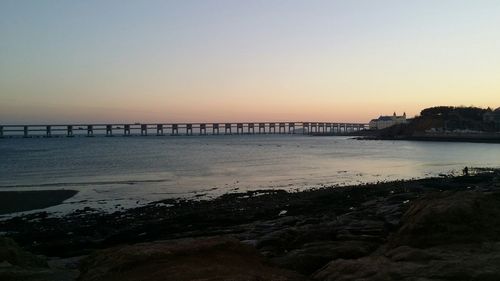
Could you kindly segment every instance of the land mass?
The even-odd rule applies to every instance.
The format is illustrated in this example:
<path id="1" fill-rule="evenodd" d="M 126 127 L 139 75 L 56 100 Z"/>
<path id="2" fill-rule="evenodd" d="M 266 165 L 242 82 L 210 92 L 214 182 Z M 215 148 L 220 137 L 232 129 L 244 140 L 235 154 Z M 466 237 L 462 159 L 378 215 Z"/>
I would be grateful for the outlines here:
<path id="1" fill-rule="evenodd" d="M 440 141 L 478 142 L 487 143 L 500 143 L 500 109 L 495 110 L 472 107 L 461 107 L 439 106 L 425 109 L 421 111 L 420 115 L 412 119 L 409 119 L 407 123 L 393 125 L 393 126 L 379 130 L 375 130 L 364 132 L 364 139 L 399 140 Z"/>
<path id="2" fill-rule="evenodd" d="M 472 175 L 456 177 L 444 177 L 320 189 L 294 193 L 273 190 L 228 194 L 211 201 L 165 200 L 133 209 L 107 214 L 87 208 L 60 218 L 50 217 L 44 212 L 14 218 L 0 222 L 4 238 L 0 241 L 10 250 L 9 255 L 0 253 L 0 264 L 4 260 L 9 266 L 0 267 L 0 278 L 7 280 L 4 276 L 25 276 L 24 280 L 102 280 L 396 280 L 500 280 L 500 171 L 478 169 Z"/>

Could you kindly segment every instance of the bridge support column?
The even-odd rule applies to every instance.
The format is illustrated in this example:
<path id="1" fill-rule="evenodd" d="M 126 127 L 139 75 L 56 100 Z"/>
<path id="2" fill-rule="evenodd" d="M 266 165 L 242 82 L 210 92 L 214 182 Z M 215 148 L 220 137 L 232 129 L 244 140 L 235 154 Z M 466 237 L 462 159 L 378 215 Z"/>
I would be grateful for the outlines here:
<path id="1" fill-rule="evenodd" d="M 157 136 L 162 136 L 164 134 L 163 125 L 161 124 L 157 124 L 157 129 L 156 127 L 157 131 Z"/>
<path id="2" fill-rule="evenodd" d="M 3 138 L 4 136 L 4 130 L 3 126 L 0 126 L 0 138 Z"/>
<path id="3" fill-rule="evenodd" d="M 324 134 L 325 132 L 325 124 L 323 123 L 319 123 L 318 127 L 320 132 L 320 133 Z"/>
<path id="4" fill-rule="evenodd" d="M 191 124 L 186 124 L 186 135 L 192 135 L 193 133 L 193 125 Z"/>
<path id="5" fill-rule="evenodd" d="M 282 132 L 283 129 L 283 133 L 286 133 L 286 124 L 284 123 L 279 123 L 279 127 L 278 130 L 280 135 Z"/>
<path id="6" fill-rule="evenodd" d="M 130 131 L 130 125 L 126 124 L 128 125 L 124 125 L 124 136 L 130 136 L 131 132 Z"/>
<path id="7" fill-rule="evenodd" d="M 109 137 L 113 136 L 113 131 L 112 133 L 113 127 L 112 125 L 106 125 L 106 136 Z"/>
<path id="8" fill-rule="evenodd" d="M 213 124 L 212 127 L 212 134 L 220 135 L 219 134 L 219 124 Z"/>
<path id="9" fill-rule="evenodd" d="M 317 133 L 318 131 L 317 123 L 311 123 L 311 134 L 313 133 Z"/>
<path id="10" fill-rule="evenodd" d="M 172 124 L 172 128 L 171 135 L 176 135 L 180 134 L 178 132 L 178 124 Z"/>
<path id="11" fill-rule="evenodd" d="M 265 124 L 266 123 L 259 123 L 258 127 L 259 126 L 258 134 L 259 132 L 259 134 L 264 133 L 264 134 L 266 133 Z M 261 131 L 262 129 L 263 131 L 263 132 Z"/>
<path id="12" fill-rule="evenodd" d="M 73 126 L 69 125 L 68 127 L 67 125 L 67 137 L 72 137 L 73 135 Z"/>
<path id="13" fill-rule="evenodd" d="M 248 134 L 255 134 L 255 130 L 254 128 L 255 124 L 253 123 L 249 123 L 248 126 Z"/>
<path id="14" fill-rule="evenodd" d="M 232 134 L 231 130 L 232 128 L 232 124 L 228 123 L 226 123 L 225 126 L 225 134 L 228 134 L 229 131 L 229 134 Z"/>
<path id="15" fill-rule="evenodd" d="M 87 128 L 87 137 L 89 137 L 93 136 L 93 127 L 92 125 L 88 125 Z"/>
<path id="16" fill-rule="evenodd" d="M 208 134 L 206 132 L 206 124 L 200 124 L 200 135 L 204 135 Z"/>
<path id="17" fill-rule="evenodd" d="M 243 124 L 241 123 L 237 123 L 237 134 L 238 134 L 242 133 L 241 134 L 245 133 L 243 131 Z"/>
<path id="18" fill-rule="evenodd" d="M 148 134 L 148 128 L 147 124 L 141 124 L 141 136 L 147 136 Z"/>
<path id="19" fill-rule="evenodd" d="M 295 134 L 295 123 L 289 123 L 288 126 L 288 133 L 291 134 Z"/>
<path id="20" fill-rule="evenodd" d="M 46 126 L 46 137 L 51 137 L 51 126 L 49 125 L 50 126 Z"/>
<path id="21" fill-rule="evenodd" d="M 269 123 L 269 132 L 271 135 L 271 130 L 273 134 L 276 134 L 276 127 L 275 123 Z"/>

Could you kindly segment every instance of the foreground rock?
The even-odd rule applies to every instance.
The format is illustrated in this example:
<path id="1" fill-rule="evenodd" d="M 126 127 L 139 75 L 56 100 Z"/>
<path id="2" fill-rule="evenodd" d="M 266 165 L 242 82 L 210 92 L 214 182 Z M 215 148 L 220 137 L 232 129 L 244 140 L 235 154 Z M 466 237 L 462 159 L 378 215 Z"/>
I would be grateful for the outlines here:
<path id="1" fill-rule="evenodd" d="M 444 192 L 427 196 L 413 204 L 403 217 L 403 225 L 393 237 L 391 242 L 394 246 L 403 245 L 407 245 L 420 248 L 439 245 L 488 241 L 495 241 L 500 239 L 500 192 L 476 191 L 464 191 L 460 192 Z"/>
<path id="2" fill-rule="evenodd" d="M 74 280 L 78 275 L 78 271 L 58 267 L 50 266 L 46 259 L 39 256 L 36 256 L 22 249 L 11 239 L 0 237 L 0 280 L 5 281 L 44 281 L 59 280 L 57 281 Z"/>
<path id="3" fill-rule="evenodd" d="M 384 255 L 375 255 L 352 260 L 340 259 L 331 262 L 324 268 L 314 275 L 315 280 L 333 280 L 337 281 L 360 280 L 403 280 L 407 281 L 420 280 L 459 280 L 488 281 L 500 280 L 500 243 L 490 243 L 467 245 L 460 245 L 452 247 L 433 247 L 424 251 L 408 247 L 401 247 L 388 252 Z"/>
<path id="4" fill-rule="evenodd" d="M 280 280 L 284 281 L 305 280 L 305 278 L 295 273 L 281 269 L 275 268 L 265 264 L 263 258 L 253 248 L 243 245 L 237 239 L 218 237 L 213 238 L 171 240 L 125 246 L 99 251 L 86 259 L 82 265 L 82 273 L 79 279 L 83 281 L 118 280 L 122 281 L 133 280 L 147 280 L 151 281 L 162 280 L 232 280 L 236 281 L 257 280 Z"/>
<path id="5" fill-rule="evenodd" d="M 500 192 L 496 191 L 482 190 L 472 191 L 446 192 L 427 195 L 413 203 L 402 219 L 402 225 L 398 231 L 389 237 L 389 241 L 375 254 L 357 259 L 337 259 L 332 261 L 313 275 L 318 280 L 437 280 L 500 280 Z"/>

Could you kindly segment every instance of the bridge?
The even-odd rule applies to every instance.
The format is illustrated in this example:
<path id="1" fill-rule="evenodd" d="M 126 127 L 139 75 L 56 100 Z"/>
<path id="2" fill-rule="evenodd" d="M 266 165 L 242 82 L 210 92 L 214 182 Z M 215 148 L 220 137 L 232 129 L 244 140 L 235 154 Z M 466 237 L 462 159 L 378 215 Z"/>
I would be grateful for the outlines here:
<path id="1" fill-rule="evenodd" d="M 26 138 L 35 137 L 59 137 L 64 136 L 68 137 L 81 136 L 91 137 L 100 135 L 109 137 L 114 136 L 144 136 L 153 135 L 157 136 L 176 135 L 217 135 L 221 134 L 228 135 L 236 134 L 240 135 L 245 134 L 289 134 L 346 135 L 365 130 L 369 128 L 368 124 L 364 123 L 339 123 L 317 122 L 239 122 L 237 123 L 149 123 L 145 124 L 141 123 L 127 124 L 76 124 L 32 125 L 0 125 L 0 138 L 15 137 L 22 137 Z"/>

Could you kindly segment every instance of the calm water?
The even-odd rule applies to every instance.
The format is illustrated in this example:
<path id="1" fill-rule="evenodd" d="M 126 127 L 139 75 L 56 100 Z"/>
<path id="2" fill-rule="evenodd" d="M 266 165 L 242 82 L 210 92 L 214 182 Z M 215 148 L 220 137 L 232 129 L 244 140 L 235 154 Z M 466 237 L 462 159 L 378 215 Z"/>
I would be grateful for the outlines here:
<path id="1" fill-rule="evenodd" d="M 428 176 L 459 171 L 465 166 L 500 167 L 500 144 L 414 142 L 406 141 L 363 141 L 340 137 L 281 136 L 277 135 L 263 136 L 250 136 L 162 137 L 68 138 L 36 139 L 0 139 L 0 190 L 74 189 L 81 191 L 62 205 L 47 209 L 51 211 L 68 211 L 86 206 L 97 207 L 108 210 L 138 205 L 165 198 L 180 197 L 210 198 L 228 192 L 273 188 L 292 190 L 300 190 L 319 186 L 340 185 Z"/>

